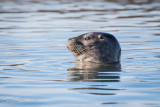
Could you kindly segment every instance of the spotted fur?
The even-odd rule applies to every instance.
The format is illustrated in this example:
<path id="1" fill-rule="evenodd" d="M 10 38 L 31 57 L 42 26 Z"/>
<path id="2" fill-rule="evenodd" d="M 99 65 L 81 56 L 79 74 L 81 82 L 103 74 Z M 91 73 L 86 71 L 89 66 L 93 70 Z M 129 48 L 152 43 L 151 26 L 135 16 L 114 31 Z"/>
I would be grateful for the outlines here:
<path id="1" fill-rule="evenodd" d="M 121 50 L 120 45 L 117 39 L 112 35 L 108 33 L 96 32 L 91 32 L 93 33 L 88 33 L 80 35 L 80 36 L 69 39 L 67 43 L 67 47 L 73 54 L 77 59 L 83 62 L 87 62 L 104 63 L 109 63 L 120 62 Z"/>

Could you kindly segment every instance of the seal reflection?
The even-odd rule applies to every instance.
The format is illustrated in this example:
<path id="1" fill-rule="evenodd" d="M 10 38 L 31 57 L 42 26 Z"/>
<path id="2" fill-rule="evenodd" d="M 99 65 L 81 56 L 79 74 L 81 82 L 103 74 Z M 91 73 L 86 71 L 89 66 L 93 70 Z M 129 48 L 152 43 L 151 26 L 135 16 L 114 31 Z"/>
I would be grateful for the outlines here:
<path id="1" fill-rule="evenodd" d="M 116 92 L 114 91 L 120 90 L 122 89 L 113 88 L 109 87 L 109 84 L 107 83 L 114 82 L 120 82 L 120 78 L 121 66 L 119 63 L 110 64 L 106 65 L 102 65 L 93 63 L 82 63 L 78 61 L 77 63 L 76 61 L 76 67 L 74 68 L 70 68 L 68 69 L 69 73 L 68 74 L 69 76 L 68 81 L 73 82 L 89 82 L 89 85 L 85 85 L 80 87 L 72 88 L 68 89 L 71 90 L 81 91 L 79 92 L 81 93 L 96 95 L 116 95 Z"/>
<path id="2" fill-rule="evenodd" d="M 69 73 L 68 76 L 69 74 L 69 81 L 76 82 L 80 81 L 83 82 L 118 82 L 120 81 L 120 77 L 121 65 L 119 63 L 115 63 L 103 65 L 89 62 L 84 63 L 83 61 L 83 63 L 79 61 L 76 62 L 76 67 L 74 68 L 70 68 L 68 69 Z"/>

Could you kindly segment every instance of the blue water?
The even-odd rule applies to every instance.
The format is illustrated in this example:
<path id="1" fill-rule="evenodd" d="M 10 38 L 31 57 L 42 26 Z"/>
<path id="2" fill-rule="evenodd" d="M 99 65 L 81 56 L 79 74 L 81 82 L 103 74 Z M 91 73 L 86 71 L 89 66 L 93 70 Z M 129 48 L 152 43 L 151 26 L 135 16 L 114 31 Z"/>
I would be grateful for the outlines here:
<path id="1" fill-rule="evenodd" d="M 115 106 L 122 107 L 160 107 L 160 4 L 158 0 L 145 0 L 139 1 L 135 0 L 131 1 L 127 0 L 122 1 L 118 0 L 84 0 L 80 1 L 76 0 L 28 0 L 0 0 L 0 107 L 58 107 L 117 107 Z M 65 46 L 67 39 L 71 38 L 87 32 L 94 32 L 107 32 L 116 36 L 120 43 L 122 49 L 121 66 L 117 67 L 111 67 L 103 69 L 81 70 L 76 70 L 76 60 L 69 50 Z"/>

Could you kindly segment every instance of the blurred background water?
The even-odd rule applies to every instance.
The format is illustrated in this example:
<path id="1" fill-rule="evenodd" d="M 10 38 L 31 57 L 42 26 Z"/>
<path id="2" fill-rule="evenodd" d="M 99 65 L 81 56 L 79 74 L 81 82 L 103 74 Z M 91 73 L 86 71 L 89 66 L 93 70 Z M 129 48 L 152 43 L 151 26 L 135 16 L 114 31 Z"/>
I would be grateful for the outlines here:
<path id="1" fill-rule="evenodd" d="M 23 107 L 27 106 L 34 107 L 96 107 L 113 106 L 126 107 L 130 106 L 135 107 L 160 107 L 160 0 L 0 0 L 0 107 Z M 76 70 L 68 71 L 68 69 L 76 67 L 75 61 L 76 60 L 66 47 L 65 44 L 68 38 L 74 37 L 87 32 L 93 32 L 93 31 L 110 33 L 116 36 L 120 43 L 122 48 L 121 67 L 112 67 L 101 70 Z"/>

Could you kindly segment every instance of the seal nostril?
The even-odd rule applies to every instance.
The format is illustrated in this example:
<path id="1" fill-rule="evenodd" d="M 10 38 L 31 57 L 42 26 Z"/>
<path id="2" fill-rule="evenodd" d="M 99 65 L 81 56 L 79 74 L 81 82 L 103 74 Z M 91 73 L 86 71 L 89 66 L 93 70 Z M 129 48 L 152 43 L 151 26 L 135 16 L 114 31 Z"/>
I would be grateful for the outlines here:
<path id="1" fill-rule="evenodd" d="M 67 44 L 70 46 L 75 44 L 76 40 L 73 38 L 71 38 L 67 40 Z"/>
<path id="2" fill-rule="evenodd" d="M 73 38 L 71 38 L 67 40 L 68 43 L 73 41 Z"/>
<path id="3" fill-rule="evenodd" d="M 67 39 L 70 40 L 72 40 L 72 38 Z"/>
<path id="4" fill-rule="evenodd" d="M 70 39 L 68 39 L 67 41 L 69 44 L 70 40 Z"/>

